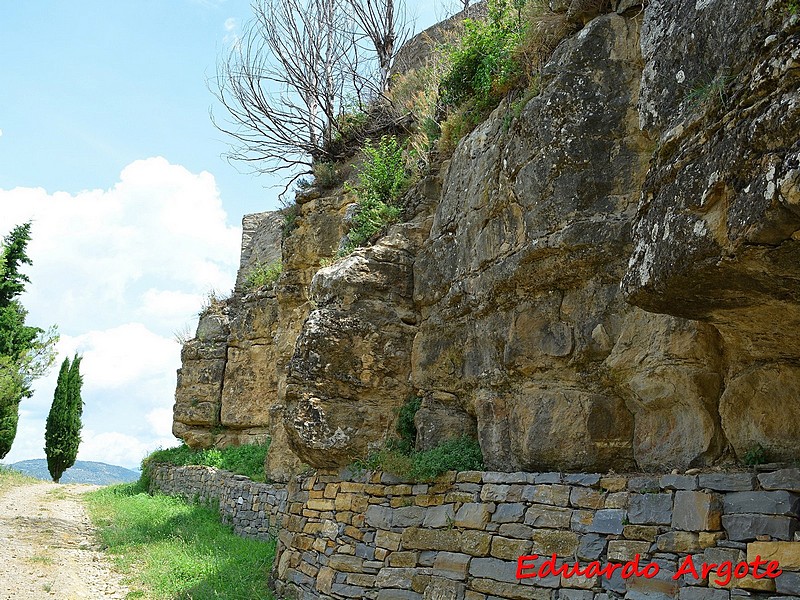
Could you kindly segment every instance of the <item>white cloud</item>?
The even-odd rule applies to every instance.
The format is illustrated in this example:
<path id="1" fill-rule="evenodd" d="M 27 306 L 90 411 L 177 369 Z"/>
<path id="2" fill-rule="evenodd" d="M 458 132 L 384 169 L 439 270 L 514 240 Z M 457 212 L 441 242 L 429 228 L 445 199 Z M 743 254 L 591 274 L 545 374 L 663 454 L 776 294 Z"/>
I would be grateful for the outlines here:
<path id="1" fill-rule="evenodd" d="M 171 414 L 180 350 L 172 334 L 194 320 L 208 289 L 231 290 L 237 268 L 241 229 L 228 226 L 213 176 L 208 173 L 195 174 L 160 157 L 134 162 L 123 170 L 118 183 L 110 190 L 87 190 L 74 195 L 61 192 L 49 193 L 39 188 L 0 189 L 0 220 L 5 234 L 12 226 L 32 219 L 32 239 L 27 250 L 34 264 L 25 270 L 32 280 L 21 301 L 29 311 L 28 324 L 45 327 L 54 323 L 60 327 L 59 361 L 78 352 L 83 355 L 84 432 L 80 458 L 135 467 L 146 450 L 176 443 L 171 434 Z M 6 462 L 43 457 L 44 423 L 53 397 L 58 363 L 49 376 L 36 382 L 34 396 L 23 401 L 18 436 Z"/>
<path id="2" fill-rule="evenodd" d="M 225 30 L 229 32 L 234 31 L 236 28 L 236 20 L 234 17 L 230 17 L 225 20 L 224 25 Z"/>
<path id="3" fill-rule="evenodd" d="M 0 130 L 0 137 L 4 136 L 3 135 L 3 132 L 1 128 Z"/>

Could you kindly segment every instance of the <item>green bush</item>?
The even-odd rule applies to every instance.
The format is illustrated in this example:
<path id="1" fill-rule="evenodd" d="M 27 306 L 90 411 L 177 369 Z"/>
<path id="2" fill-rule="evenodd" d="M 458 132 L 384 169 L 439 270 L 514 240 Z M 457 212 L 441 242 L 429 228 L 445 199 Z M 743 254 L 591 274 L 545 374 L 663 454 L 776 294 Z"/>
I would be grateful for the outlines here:
<path id="1" fill-rule="evenodd" d="M 405 453 L 400 450 L 388 448 L 372 454 L 365 459 L 355 463 L 356 470 L 380 470 L 394 474 L 404 479 L 414 481 L 430 481 L 447 471 L 483 470 L 483 462 L 481 450 L 477 441 L 467 436 L 448 440 L 428 451 Z"/>
<path id="2" fill-rule="evenodd" d="M 421 405 L 421 399 L 417 397 L 411 397 L 407 402 L 402 405 L 398 412 L 398 418 L 396 430 L 400 438 L 397 449 L 404 453 L 409 454 L 415 447 L 417 431 L 414 420 L 415 415 Z"/>
<path id="3" fill-rule="evenodd" d="M 489 0 L 489 18 L 486 22 L 468 20 L 464 22 L 465 31 L 460 43 L 451 53 L 451 69 L 443 78 L 440 85 L 440 100 L 445 107 L 454 108 L 471 99 L 475 101 L 475 106 L 482 111 L 493 108 L 508 90 L 515 85 L 523 71 L 515 55 L 525 36 L 526 25 L 521 18 L 521 12 L 524 2 L 504 0 Z"/>
<path id="4" fill-rule="evenodd" d="M 358 173 L 358 184 L 354 190 L 357 198 L 357 210 L 348 233 L 348 244 L 341 254 L 345 255 L 368 242 L 371 238 L 390 224 L 397 222 L 401 215 L 401 209 L 396 203 L 409 184 L 409 176 L 406 169 L 404 151 L 395 136 L 383 136 L 377 146 L 368 141 L 363 150 L 366 160 Z"/>
<path id="5" fill-rule="evenodd" d="M 342 174 L 334 162 L 320 161 L 313 164 L 314 184 L 323 189 L 329 189 L 334 187 L 341 183 L 342 179 Z"/>
<path id="6" fill-rule="evenodd" d="M 146 473 L 149 465 L 157 463 L 166 463 L 180 466 L 185 465 L 200 465 L 218 468 L 244 475 L 255 481 L 264 481 L 264 462 L 269 446 L 269 442 L 262 444 L 232 446 L 222 449 L 213 448 L 202 450 L 193 450 L 184 444 L 174 448 L 156 450 L 142 461 L 142 474 Z"/>
<path id="7" fill-rule="evenodd" d="M 258 262 L 249 270 L 245 278 L 244 285 L 247 290 L 250 291 L 275 283 L 282 273 L 283 266 L 280 260 L 267 263 Z"/>

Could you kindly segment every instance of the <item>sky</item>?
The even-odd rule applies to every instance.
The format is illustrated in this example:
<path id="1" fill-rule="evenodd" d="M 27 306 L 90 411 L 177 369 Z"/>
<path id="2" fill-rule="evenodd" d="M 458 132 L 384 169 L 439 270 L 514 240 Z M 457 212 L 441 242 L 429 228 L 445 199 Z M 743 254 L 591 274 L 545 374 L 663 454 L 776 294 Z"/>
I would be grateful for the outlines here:
<path id="1" fill-rule="evenodd" d="M 27 324 L 42 327 L 59 326 L 58 361 L 49 375 L 35 382 L 33 397 L 22 401 L 17 438 L 4 463 L 44 457 L 44 425 L 53 395 L 59 363 L 76 352 L 82 355 L 84 426 L 78 458 L 135 468 L 150 450 L 179 444 L 171 433 L 176 371 L 180 366 L 180 345 L 175 338 L 196 327 L 197 315 L 210 291 L 225 294 L 232 289 L 238 265 L 242 215 L 279 208 L 280 181 L 250 174 L 223 158 L 229 143 L 210 121 L 209 109 L 224 117 L 207 86 L 219 56 L 229 49 L 251 14 L 248 0 L 32 0 L 23 2 L 0 0 L 0 168 L 0 237 L 22 222 L 32 221 L 32 238 L 27 251 L 34 264 L 24 270 L 32 281 L 20 300 L 29 312 Z M 429 2 L 407 0 L 419 30 L 434 22 L 442 7 Z"/>

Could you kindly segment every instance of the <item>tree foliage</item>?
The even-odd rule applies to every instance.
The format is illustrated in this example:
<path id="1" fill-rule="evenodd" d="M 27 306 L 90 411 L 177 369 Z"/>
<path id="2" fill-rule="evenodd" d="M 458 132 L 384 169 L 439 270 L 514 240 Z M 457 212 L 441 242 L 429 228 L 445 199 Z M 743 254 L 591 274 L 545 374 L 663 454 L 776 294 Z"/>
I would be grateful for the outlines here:
<path id="1" fill-rule="evenodd" d="M 4 238 L 0 252 L 0 458 L 4 458 L 9 451 L 16 435 L 20 400 L 32 394 L 31 386 L 33 381 L 47 372 L 54 359 L 53 348 L 57 339 L 55 327 L 45 331 L 40 328 L 26 325 L 27 312 L 19 301 L 18 296 L 24 291 L 26 283 L 30 283 L 28 276 L 21 272 L 22 266 L 32 264 L 26 250 L 30 237 L 31 223 L 26 223 L 16 227 Z"/>
<path id="2" fill-rule="evenodd" d="M 83 402 L 81 397 L 82 377 L 80 373 L 81 356 L 75 355 L 71 364 L 69 358 L 65 358 L 61 366 L 58 378 L 52 406 L 46 422 L 45 441 L 45 450 L 49 470 L 54 482 L 58 483 L 63 472 L 75 463 L 81 438 L 80 433 L 82 426 L 82 416 Z"/>

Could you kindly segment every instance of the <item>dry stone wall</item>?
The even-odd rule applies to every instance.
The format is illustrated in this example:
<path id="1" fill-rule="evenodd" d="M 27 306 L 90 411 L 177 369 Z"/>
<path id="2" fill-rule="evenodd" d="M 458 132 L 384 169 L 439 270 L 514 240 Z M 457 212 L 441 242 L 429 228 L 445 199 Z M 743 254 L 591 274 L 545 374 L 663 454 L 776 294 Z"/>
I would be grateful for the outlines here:
<path id="1" fill-rule="evenodd" d="M 209 467 L 199 466 L 179 466 L 164 464 L 156 464 L 149 467 L 150 487 L 151 491 L 159 491 L 165 494 L 178 496 L 205 504 L 218 503 L 220 515 L 223 523 L 231 525 L 238 535 L 263 539 L 274 538 L 278 533 L 280 523 L 287 509 L 287 493 L 284 486 L 255 482 L 244 476 Z"/>
<path id="2" fill-rule="evenodd" d="M 203 467 L 172 467 L 161 465 L 152 470 L 154 487 L 169 493 L 218 499 L 244 533 L 278 529 L 278 546 L 272 581 L 280 598 L 316 599 L 441 600 L 593 600 L 630 599 L 729 600 L 740 597 L 771 598 L 800 596 L 800 520 L 800 468 L 764 472 L 708 472 L 692 474 L 646 475 L 472 472 L 448 473 L 432 483 L 406 483 L 384 473 L 367 474 L 359 481 L 321 474 L 293 481 L 286 488 L 254 483 Z M 653 577 L 625 577 L 619 566 L 607 577 L 529 576 L 554 555 L 553 566 L 623 565 L 639 556 L 639 569 L 656 564 L 659 572 Z M 779 577 L 725 577 L 723 570 L 698 579 L 688 572 L 675 578 L 690 557 L 700 576 L 703 564 L 754 562 L 758 555 L 764 561 L 777 561 L 783 572 Z M 520 556 L 527 557 L 523 579 L 517 577 Z"/>

